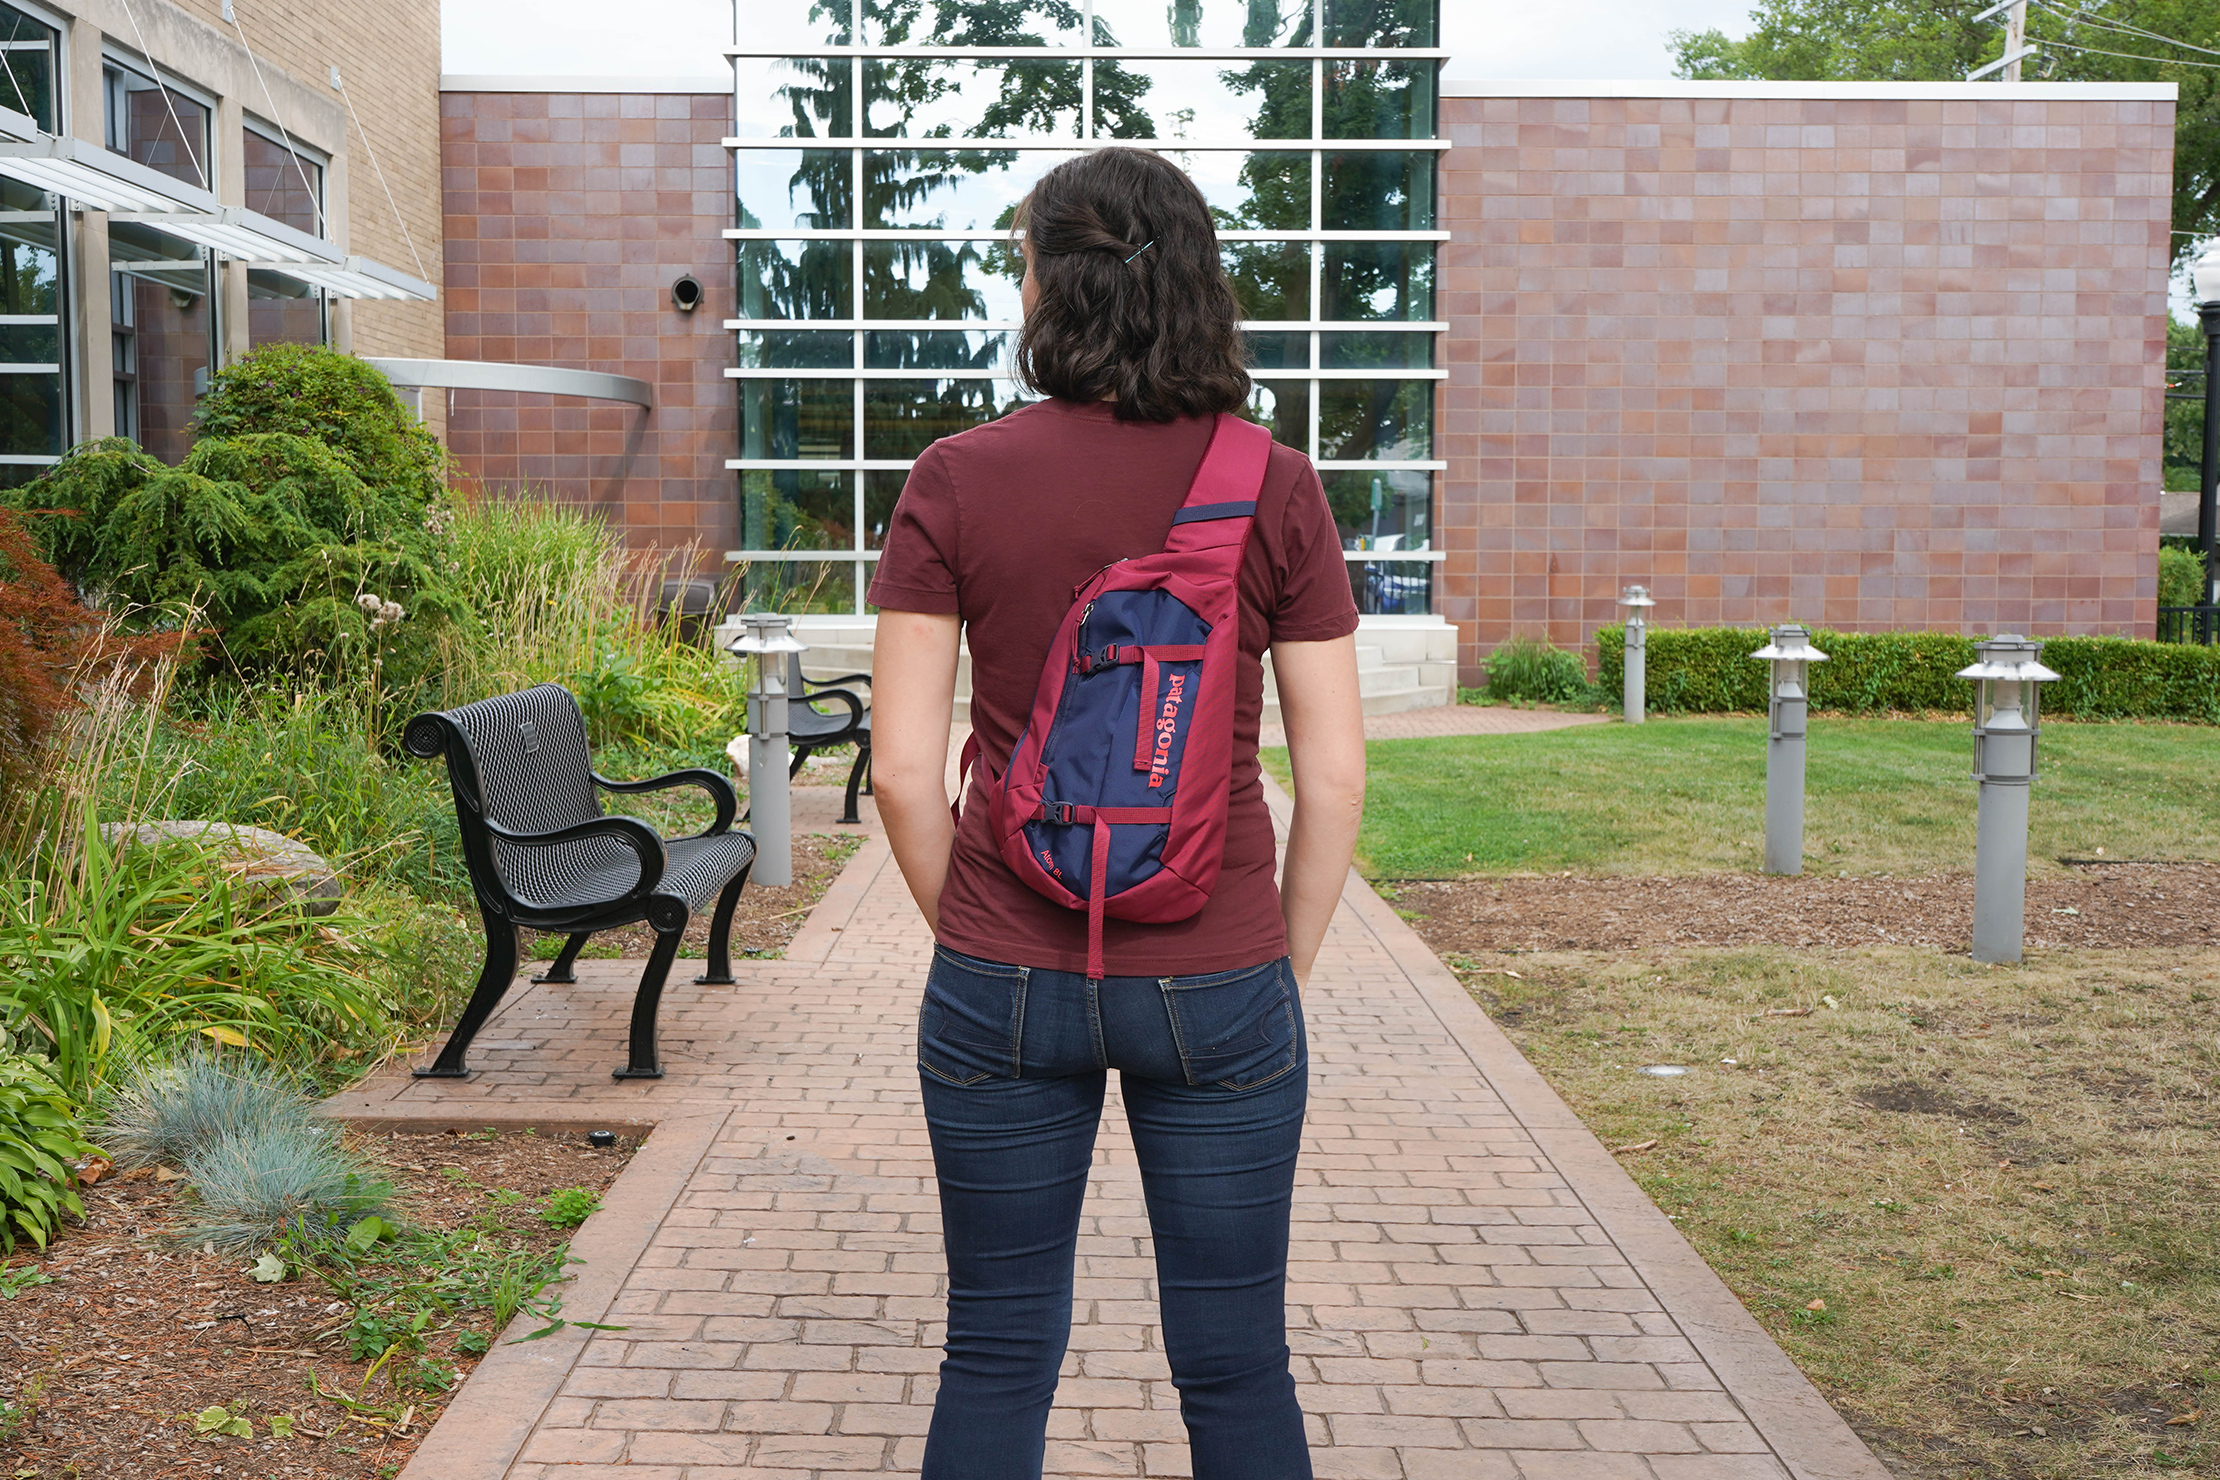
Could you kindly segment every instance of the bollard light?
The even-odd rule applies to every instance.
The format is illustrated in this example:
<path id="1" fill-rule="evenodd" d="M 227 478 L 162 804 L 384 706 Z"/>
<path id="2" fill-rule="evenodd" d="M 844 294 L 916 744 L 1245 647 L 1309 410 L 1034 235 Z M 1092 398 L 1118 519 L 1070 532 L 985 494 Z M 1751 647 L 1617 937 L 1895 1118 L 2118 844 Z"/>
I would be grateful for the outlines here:
<path id="1" fill-rule="evenodd" d="M 1974 775 L 1979 784 L 1976 870 L 1972 957 L 1983 962 L 2018 962 L 2022 956 L 2030 785 L 2036 774 L 2039 686 L 2060 676 L 2039 662 L 2042 642 L 2014 634 L 2003 634 L 1976 645 L 1977 661 L 1956 675 L 1976 683 L 1974 718 Z"/>
<path id="2" fill-rule="evenodd" d="M 808 650 L 807 645 L 792 633 L 789 615 L 763 613 L 742 615 L 743 634 L 729 646 L 732 653 L 755 656 L 755 681 L 748 691 L 747 777 L 750 827 L 757 849 L 750 879 L 761 887 L 778 887 L 792 883 L 788 732 L 789 720 L 786 678 L 788 655 Z"/>
<path id="3" fill-rule="evenodd" d="M 1656 604 L 1644 586 L 1634 585 L 1626 587 L 1617 604 L 1628 609 L 1625 626 L 1623 677 L 1623 720 L 1629 724 L 1643 724 L 1646 708 L 1646 610 Z"/>
<path id="4" fill-rule="evenodd" d="M 1799 624 L 1782 624 L 1771 629 L 1769 643 L 1749 656 L 1770 664 L 1769 735 L 1767 759 L 1765 873 L 1791 875 L 1802 872 L 1805 756 L 1809 698 L 1809 666 L 1827 660 L 1827 655 L 1810 645 L 1808 629 Z"/>

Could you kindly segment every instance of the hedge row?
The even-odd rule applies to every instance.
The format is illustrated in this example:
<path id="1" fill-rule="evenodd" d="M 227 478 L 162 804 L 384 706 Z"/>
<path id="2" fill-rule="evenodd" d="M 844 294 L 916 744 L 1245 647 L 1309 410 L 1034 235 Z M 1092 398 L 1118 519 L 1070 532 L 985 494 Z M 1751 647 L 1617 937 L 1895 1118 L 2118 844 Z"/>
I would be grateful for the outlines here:
<path id="1" fill-rule="evenodd" d="M 2057 637 L 2045 639 L 2041 661 L 2061 676 L 2043 689 L 2042 712 L 2081 720 L 2162 719 L 2220 723 L 2220 647 L 2152 642 L 2112 637 Z M 1812 667 L 1812 707 L 1839 712 L 1928 711 L 1970 713 L 1973 684 L 1954 675 L 1975 661 L 1973 638 L 1938 632 L 1846 633 L 1815 629 L 1811 640 L 1830 660 Z M 1652 629 L 1647 638 L 1646 689 L 1648 710 L 1661 713 L 1760 711 L 1767 707 L 1767 665 L 1747 656 L 1768 641 L 1764 629 Z M 1624 627 L 1615 625 L 1598 631 L 1599 685 L 1606 696 L 1619 694 L 1623 682 Z"/>

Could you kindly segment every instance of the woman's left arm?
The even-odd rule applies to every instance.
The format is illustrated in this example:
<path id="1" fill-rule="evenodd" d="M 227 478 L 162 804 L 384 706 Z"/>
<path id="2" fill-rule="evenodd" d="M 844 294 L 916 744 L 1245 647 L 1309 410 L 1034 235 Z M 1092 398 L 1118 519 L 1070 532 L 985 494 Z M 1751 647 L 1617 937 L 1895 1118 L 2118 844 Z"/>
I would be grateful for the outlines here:
<path id="1" fill-rule="evenodd" d="M 961 628 L 959 616 L 881 610 L 877 620 L 873 665 L 872 780 L 878 811 L 896 861 L 918 907 L 937 934 L 938 904 L 947 876 L 955 834 L 945 783 Z"/>

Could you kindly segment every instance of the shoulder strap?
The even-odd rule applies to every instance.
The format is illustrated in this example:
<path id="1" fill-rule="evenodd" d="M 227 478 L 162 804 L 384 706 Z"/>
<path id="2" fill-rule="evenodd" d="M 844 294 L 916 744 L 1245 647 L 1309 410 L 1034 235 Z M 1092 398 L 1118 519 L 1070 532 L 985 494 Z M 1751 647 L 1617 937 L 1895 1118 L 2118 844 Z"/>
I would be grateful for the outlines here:
<path id="1" fill-rule="evenodd" d="M 1209 445 L 1186 498 L 1175 516 L 1164 546 L 1165 551 L 1214 548 L 1240 541 L 1248 532 L 1245 524 L 1231 523 L 1254 518 L 1272 442 L 1268 429 L 1228 413 L 1220 413 Z"/>

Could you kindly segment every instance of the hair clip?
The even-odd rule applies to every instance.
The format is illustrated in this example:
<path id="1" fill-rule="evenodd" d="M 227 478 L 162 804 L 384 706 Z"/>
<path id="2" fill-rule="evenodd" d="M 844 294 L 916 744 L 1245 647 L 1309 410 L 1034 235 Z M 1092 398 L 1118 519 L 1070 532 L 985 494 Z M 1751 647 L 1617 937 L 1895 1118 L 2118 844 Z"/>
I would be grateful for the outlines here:
<path id="1" fill-rule="evenodd" d="M 1152 239 L 1141 248 L 1123 261 L 1128 265 L 1140 255 L 1155 245 L 1154 239 Z"/>

